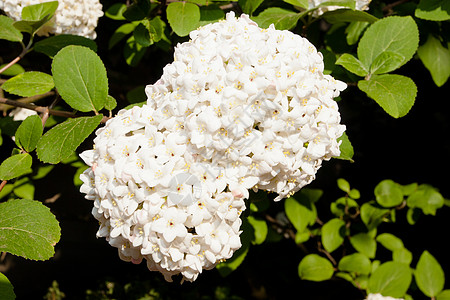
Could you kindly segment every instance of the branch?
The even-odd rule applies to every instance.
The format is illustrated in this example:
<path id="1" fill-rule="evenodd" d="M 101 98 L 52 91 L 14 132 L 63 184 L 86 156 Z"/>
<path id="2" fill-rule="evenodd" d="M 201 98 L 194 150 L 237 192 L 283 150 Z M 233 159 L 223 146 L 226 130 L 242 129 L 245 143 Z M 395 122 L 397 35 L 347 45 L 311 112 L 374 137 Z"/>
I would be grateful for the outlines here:
<path id="1" fill-rule="evenodd" d="M 392 9 L 396 6 L 400 5 L 409 1 L 411 0 L 399 0 L 395 2 L 389 4 L 384 7 L 383 7 L 382 11 L 385 13 L 391 14 L 392 13 Z"/>
<path id="2" fill-rule="evenodd" d="M 48 113 L 57 116 L 72 118 L 77 117 L 74 113 L 71 112 L 48 109 L 48 107 L 37 106 L 31 103 L 21 102 L 15 100 L 11 100 L 4 98 L 0 98 L 0 103 L 6 104 L 15 107 L 19 107 L 36 111 L 36 112 L 45 114 L 48 110 Z M 43 98 L 55 94 L 55 93 L 51 91 L 41 95 L 37 95 Z M 25 99 L 27 98 L 22 98 Z"/>
<path id="3" fill-rule="evenodd" d="M 0 99 L 8 100 L 9 101 L 13 101 L 11 105 L 4 104 L 0 104 L 0 110 L 4 111 L 13 108 L 18 107 L 22 107 L 22 105 L 17 103 L 32 103 L 41 99 L 51 96 L 55 94 L 52 90 L 48 92 L 40 95 L 37 95 L 29 97 L 21 98 L 17 100 L 10 100 L 0 96 Z M 1 100 L 0 100 L 0 103 L 7 103 Z M 34 110 L 35 106 L 31 106 L 34 108 L 29 108 L 30 109 Z M 24 107 L 22 108 L 27 108 L 29 107 Z"/>

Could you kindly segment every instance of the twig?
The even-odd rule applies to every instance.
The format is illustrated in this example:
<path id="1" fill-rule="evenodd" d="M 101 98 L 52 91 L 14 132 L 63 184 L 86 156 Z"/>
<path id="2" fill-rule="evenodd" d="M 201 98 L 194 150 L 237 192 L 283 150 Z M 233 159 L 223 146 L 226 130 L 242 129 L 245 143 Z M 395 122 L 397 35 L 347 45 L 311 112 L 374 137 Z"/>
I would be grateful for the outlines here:
<path id="1" fill-rule="evenodd" d="M 0 74 L 7 70 L 9 68 L 20 60 L 22 58 L 20 55 L 18 56 L 9 63 L 6 65 L 1 69 L 0 70 Z"/>
<path id="2" fill-rule="evenodd" d="M 16 107 L 21 107 L 20 104 L 16 104 L 19 103 L 32 103 L 44 98 L 51 96 L 55 94 L 55 92 L 51 91 L 48 92 L 43 94 L 22 98 L 15 100 L 10 100 L 8 101 L 13 101 L 11 105 L 1 104 L 0 105 L 0 110 L 5 110 L 3 111 Z M 0 99 L 4 99 L 8 100 L 9 99 L 3 98 L 5 97 L 0 97 Z M 2 101 L 0 101 L 0 103 L 5 103 Z M 28 107 L 23 107 L 26 108 Z"/>
<path id="3" fill-rule="evenodd" d="M 47 110 L 49 114 L 57 116 L 66 117 L 70 118 L 79 117 L 78 116 L 71 112 L 48 109 L 48 107 L 37 106 L 33 104 L 20 102 L 19 101 L 11 100 L 4 98 L 0 98 L 0 103 L 32 110 L 36 111 L 36 112 L 45 114 Z M 54 91 L 50 93 L 54 94 Z"/>
<path id="4" fill-rule="evenodd" d="M 323 250 L 322 245 L 320 241 L 318 241 L 318 251 L 319 251 L 325 254 L 330 261 L 331 261 L 334 266 L 338 265 L 337 264 L 336 260 L 331 256 L 331 254 L 324 249 Z"/>
<path id="5" fill-rule="evenodd" d="M 0 193 L 6 184 L 7 182 L 7 180 L 3 180 L 0 185 Z"/>
<path id="6" fill-rule="evenodd" d="M 384 7 L 383 7 L 382 11 L 386 13 L 387 11 L 387 13 L 391 13 L 392 8 L 394 8 L 394 7 L 407 2 L 411 0 L 399 0 L 395 2 L 389 4 Z"/>

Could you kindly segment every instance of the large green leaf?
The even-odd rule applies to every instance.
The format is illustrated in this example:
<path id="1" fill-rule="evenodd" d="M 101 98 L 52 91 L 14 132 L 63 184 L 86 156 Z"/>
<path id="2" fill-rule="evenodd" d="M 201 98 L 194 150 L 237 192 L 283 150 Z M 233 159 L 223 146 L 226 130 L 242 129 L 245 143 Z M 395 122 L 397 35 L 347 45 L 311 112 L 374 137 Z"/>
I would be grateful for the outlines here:
<path id="1" fill-rule="evenodd" d="M 309 254 L 303 258 L 299 264 L 298 269 L 299 276 L 301 279 L 313 281 L 322 281 L 327 280 L 331 278 L 334 272 L 334 268 L 330 261 L 316 254 Z"/>
<path id="2" fill-rule="evenodd" d="M 390 261 L 381 265 L 374 271 L 369 280 L 368 289 L 370 293 L 379 293 L 385 296 L 389 296 L 393 297 L 398 298 L 404 297 L 408 289 L 412 279 L 412 274 L 410 269 L 408 265 L 401 263 Z"/>
<path id="3" fill-rule="evenodd" d="M 16 255 L 35 260 L 46 260 L 53 256 L 54 252 L 54 245 L 59 241 L 60 235 L 60 228 L 58 222 L 55 217 L 48 208 L 38 201 L 25 199 L 17 199 L 8 201 L 4 203 L 0 203 L 0 251 L 4 251 Z"/>
<path id="4" fill-rule="evenodd" d="M 55 55 L 52 65 L 52 72 L 56 88 L 63 99 L 73 108 L 84 112 L 97 111 L 104 107 L 108 93 L 108 81 L 105 67 L 97 54 L 90 49 L 83 46 L 71 45 L 62 49 Z"/>
<path id="5" fill-rule="evenodd" d="M 166 10 L 167 16 L 168 21 L 173 30 L 177 35 L 182 37 L 188 35 L 191 31 L 196 29 L 199 25 L 200 19 L 200 11 L 199 7 L 195 4 L 186 2 L 173 2 L 168 5 Z"/>
<path id="6" fill-rule="evenodd" d="M 15 76 L 6 81 L 2 86 L 2 89 L 12 94 L 18 95 L 24 97 L 29 97 L 45 93 L 51 90 L 54 86 L 54 84 L 52 76 L 45 73 L 34 71 L 30 71 Z"/>
<path id="7" fill-rule="evenodd" d="M 330 253 L 337 249 L 343 242 L 345 235 L 345 223 L 342 219 L 334 218 L 325 223 L 322 228 L 321 233 L 321 237 L 322 243 L 326 251 Z"/>
<path id="8" fill-rule="evenodd" d="M 395 118 L 404 117 L 409 111 L 414 103 L 417 92 L 417 88 L 414 82 L 409 77 L 393 74 L 384 74 L 382 75 L 374 75 L 368 80 L 362 80 L 358 82 L 359 89 L 365 92 L 369 97 L 373 99 L 390 115 Z"/>
<path id="9" fill-rule="evenodd" d="M 62 49 L 67 46 L 71 45 L 75 45 L 84 46 L 96 52 L 97 51 L 97 47 L 96 43 L 92 40 L 81 36 L 65 34 L 53 36 L 41 40 L 35 43 L 34 48 L 35 51 L 45 54 L 52 58 Z"/>
<path id="10" fill-rule="evenodd" d="M 400 185 L 391 180 L 382 180 L 375 188 L 374 193 L 377 201 L 381 206 L 389 208 L 390 207 L 394 207 L 400 205 L 403 201 L 403 193 L 402 189 Z"/>
<path id="11" fill-rule="evenodd" d="M 405 17 L 393 16 L 385 18 L 379 20 L 370 26 L 365 32 L 358 45 L 357 53 L 359 59 L 365 67 L 366 69 L 370 69 L 372 64 L 379 55 L 386 51 L 394 53 L 399 57 L 403 57 L 403 60 L 396 63 L 395 65 L 391 63 L 390 67 L 391 71 L 401 66 L 411 59 L 418 46 L 419 36 L 417 25 L 411 17 Z"/>
<path id="12" fill-rule="evenodd" d="M 64 122 L 57 125 L 44 134 L 37 145 L 37 155 L 40 160 L 47 163 L 56 164 L 70 156 L 83 141 L 94 131 L 101 121 L 103 116 L 101 114 L 94 117 L 84 117 L 69 119 Z"/>
<path id="13" fill-rule="evenodd" d="M 23 153 L 21 154 L 17 154 L 10 157 L 3 161 L 0 167 L 0 180 L 9 180 L 23 175 L 31 172 L 32 158 L 28 153 Z"/>
<path id="14" fill-rule="evenodd" d="M 426 20 L 437 21 L 444 21 L 450 19 L 450 1 L 446 0 L 421 0 L 419 3 L 415 12 L 415 16 Z"/>
<path id="15" fill-rule="evenodd" d="M 298 194 L 294 197 L 290 197 L 285 200 L 285 212 L 288 218 L 298 232 L 303 232 L 308 225 L 313 225 L 317 217 L 317 213 L 315 205 L 306 197 L 301 195 L 302 194 Z"/>
<path id="16" fill-rule="evenodd" d="M 293 11 L 280 8 L 276 7 L 271 7 L 266 9 L 257 16 L 251 18 L 262 28 L 268 28 L 272 24 L 274 24 L 275 28 L 279 30 L 287 30 L 291 29 L 295 27 L 301 15 Z"/>
<path id="17" fill-rule="evenodd" d="M 19 127 L 16 132 L 15 139 L 16 144 L 20 147 L 24 149 L 25 151 L 30 152 L 34 150 L 43 132 L 43 127 L 42 122 L 40 117 L 36 115 L 33 115 L 28 117 L 23 121 Z"/>
<path id="18" fill-rule="evenodd" d="M 14 21 L 10 18 L 2 15 L 0 15 L 0 39 L 9 40 L 9 41 L 18 42 L 22 41 L 23 37 L 22 33 L 16 28 L 13 25 Z"/>
<path id="19" fill-rule="evenodd" d="M 13 300 L 16 298 L 12 284 L 10 282 L 6 276 L 0 272 L 0 299 L 7 300 Z"/>
<path id="20" fill-rule="evenodd" d="M 450 75 L 450 43 L 447 43 L 447 47 L 444 47 L 439 40 L 432 35 L 429 35 L 426 43 L 418 48 L 417 53 L 419 57 L 425 66 L 429 71 L 436 85 L 440 87 L 445 84 L 448 79 Z"/>

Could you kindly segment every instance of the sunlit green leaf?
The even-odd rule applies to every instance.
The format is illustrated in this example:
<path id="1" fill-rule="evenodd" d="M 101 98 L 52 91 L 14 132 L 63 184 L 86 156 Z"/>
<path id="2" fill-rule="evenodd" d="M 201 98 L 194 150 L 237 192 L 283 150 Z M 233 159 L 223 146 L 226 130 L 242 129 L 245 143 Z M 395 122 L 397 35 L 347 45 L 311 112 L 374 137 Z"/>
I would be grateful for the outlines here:
<path id="1" fill-rule="evenodd" d="M 444 85 L 448 79 L 450 75 L 450 43 L 447 43 L 447 47 L 444 47 L 440 41 L 432 35 L 429 35 L 426 43 L 418 48 L 417 53 L 419 57 L 425 66 L 429 71 L 436 85 L 440 87 Z"/>
<path id="2" fill-rule="evenodd" d="M 363 274 L 368 275 L 371 271 L 371 264 L 370 259 L 366 256 L 360 253 L 352 253 L 354 254 L 347 255 L 342 258 L 339 262 L 338 267 L 338 269 L 342 271 L 353 272 L 359 274 Z"/>
<path id="3" fill-rule="evenodd" d="M 31 173 L 32 157 L 27 153 L 20 154 L 16 154 L 4 160 L 0 166 L 0 180 L 9 180 L 21 176 L 25 174 Z"/>
<path id="4" fill-rule="evenodd" d="M 19 127 L 16 132 L 15 139 L 16 144 L 20 147 L 24 149 L 25 151 L 30 152 L 34 150 L 43 132 L 43 127 L 42 122 L 40 117 L 36 115 L 33 115 L 28 117 L 23 121 Z"/>
<path id="5" fill-rule="evenodd" d="M 23 37 L 22 33 L 16 28 L 13 26 L 14 20 L 6 16 L 0 15 L 0 39 L 2 39 L 14 42 L 18 42 L 22 41 Z"/>
<path id="6" fill-rule="evenodd" d="M 173 30 L 177 35 L 182 37 L 188 35 L 191 31 L 195 29 L 199 26 L 200 18 L 200 9 L 196 4 L 184 2 L 171 2 L 167 7 L 167 18 L 169 23 Z"/>
<path id="7" fill-rule="evenodd" d="M 18 95 L 24 97 L 29 97 L 45 93 L 53 89 L 54 85 L 52 76 L 45 73 L 34 71 L 29 71 L 31 72 L 26 72 L 13 77 L 2 84 L 2 89 L 12 94 Z"/>
<path id="8" fill-rule="evenodd" d="M 266 9 L 257 16 L 251 18 L 262 28 L 268 28 L 272 24 L 274 24 L 275 28 L 279 30 L 287 30 L 291 29 L 295 27 L 301 15 L 295 12 L 277 7 L 271 7 Z"/>
<path id="9" fill-rule="evenodd" d="M 431 297 L 435 297 L 443 290 L 445 281 L 444 272 L 438 261 L 427 251 L 424 251 L 420 257 L 418 262 L 414 273 L 416 282 L 419 288 L 426 296 Z"/>
<path id="10" fill-rule="evenodd" d="M 421 0 L 419 3 L 415 12 L 415 16 L 422 19 L 434 21 L 444 21 L 450 19 L 450 2 L 447 0 Z"/>
<path id="11" fill-rule="evenodd" d="M 376 249 L 376 242 L 369 234 L 365 233 L 359 233 L 350 237 L 350 242 L 353 247 L 359 252 L 365 255 L 370 258 L 374 258 L 375 257 Z"/>
<path id="12" fill-rule="evenodd" d="M 321 233 L 322 235 L 321 237 L 322 243 L 326 251 L 330 253 L 337 249 L 343 242 L 345 235 L 345 223 L 342 219 L 334 218 L 329 221 L 323 225 Z"/>
<path id="13" fill-rule="evenodd" d="M 76 35 L 62 34 L 60 35 L 52 36 L 41 40 L 35 43 L 34 48 L 35 51 L 45 54 L 52 58 L 62 49 L 67 46 L 71 45 L 75 45 L 84 46 L 90 49 L 95 52 L 97 51 L 97 47 L 96 43 L 92 40 L 88 38 Z"/>
<path id="14" fill-rule="evenodd" d="M 389 296 L 397 298 L 403 297 L 408 289 L 412 280 L 412 274 L 410 269 L 408 265 L 401 263 L 390 261 L 381 265 L 374 271 L 369 280 L 368 289 L 370 293 L 379 293 L 385 296 Z"/>
<path id="15" fill-rule="evenodd" d="M 8 279 L 4 274 L 0 272 L 0 299 L 7 300 L 13 300 L 17 297 L 15 295 L 13 286 Z"/>
<path id="16" fill-rule="evenodd" d="M 299 277 L 304 280 L 317 281 L 322 281 L 327 280 L 331 278 L 334 272 L 334 268 L 330 261 L 316 254 L 309 254 L 302 259 L 298 267 Z"/>

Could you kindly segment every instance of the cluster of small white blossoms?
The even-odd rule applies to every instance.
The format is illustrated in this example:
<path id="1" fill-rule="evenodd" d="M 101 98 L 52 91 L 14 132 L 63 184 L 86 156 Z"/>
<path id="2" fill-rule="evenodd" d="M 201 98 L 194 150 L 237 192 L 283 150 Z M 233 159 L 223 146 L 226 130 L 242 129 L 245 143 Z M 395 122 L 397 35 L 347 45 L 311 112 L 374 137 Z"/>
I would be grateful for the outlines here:
<path id="1" fill-rule="evenodd" d="M 314 11 L 313 15 L 317 17 L 328 11 L 331 11 L 343 8 L 345 8 L 341 6 L 323 6 L 325 7 L 321 7 Z M 360 11 L 369 9 L 369 5 L 371 1 L 372 0 L 355 0 L 355 10 L 360 10 Z M 308 0 L 309 4 L 309 9 L 315 8 L 316 7 L 325 2 L 327 2 L 330 0 Z"/>
<path id="2" fill-rule="evenodd" d="M 84 183 L 81 188 L 87 199 L 94 200 L 93 216 L 100 221 L 99 237 L 106 237 L 110 244 L 119 249 L 119 256 L 124 260 L 139 263 L 144 257 L 150 270 L 159 270 L 169 282 L 172 276 L 181 273 L 184 280 L 193 281 L 203 269 L 213 268 L 219 262 L 230 258 L 241 245 L 240 238 L 241 215 L 250 189 L 277 192 L 276 201 L 293 193 L 312 181 L 322 162 L 340 154 L 338 139 L 345 129 L 340 120 L 337 103 L 333 100 L 346 85 L 323 73 L 323 57 L 307 40 L 287 31 L 259 28 L 246 14 L 236 19 L 233 13 L 228 13 L 225 20 L 202 27 L 190 34 L 191 40 L 176 47 L 173 62 L 165 67 L 161 79 L 146 88 L 148 100 L 146 105 L 122 111 L 96 132 L 94 149 L 83 152 L 81 156 L 90 167 L 80 176 Z"/>
<path id="3" fill-rule="evenodd" d="M 37 33 L 38 35 L 59 34 L 70 34 L 82 36 L 92 39 L 96 39 L 96 34 L 95 30 L 97 26 L 98 20 L 102 15 L 103 17 L 102 5 L 98 0 L 58 0 L 59 4 L 54 16 L 52 20 L 41 28 Z M 2 0 L 0 3 L 0 10 L 2 10 L 10 17 L 17 21 L 21 19 L 21 13 L 23 8 L 27 6 L 38 4 L 51 1 L 49 0 Z"/>
<path id="4" fill-rule="evenodd" d="M 388 296 L 384 296 L 378 293 L 376 294 L 369 294 L 366 299 L 367 300 L 405 300 L 401 298 L 395 298 Z"/>

